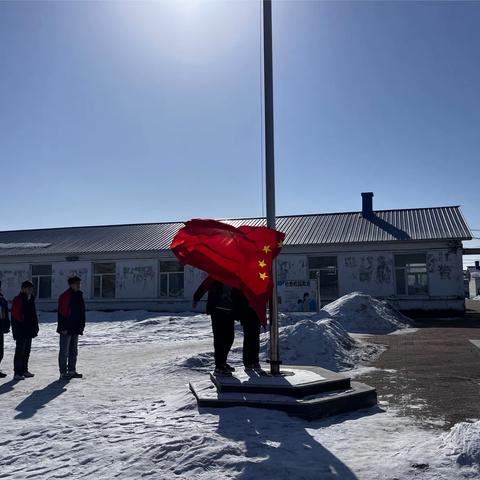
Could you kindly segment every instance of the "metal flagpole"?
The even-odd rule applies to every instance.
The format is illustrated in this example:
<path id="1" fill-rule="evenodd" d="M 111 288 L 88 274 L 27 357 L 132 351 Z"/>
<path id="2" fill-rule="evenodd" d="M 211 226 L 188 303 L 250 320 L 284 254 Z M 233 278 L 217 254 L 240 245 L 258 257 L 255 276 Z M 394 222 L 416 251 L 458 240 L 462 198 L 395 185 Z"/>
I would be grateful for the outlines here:
<path id="1" fill-rule="evenodd" d="M 263 0 L 264 78 L 265 125 L 265 161 L 267 226 L 274 230 L 276 226 L 275 197 L 274 143 L 273 89 L 272 33 L 272 25 L 271 0 Z M 280 364 L 278 334 L 278 309 L 276 271 L 276 261 L 273 261 L 272 268 L 273 292 L 269 303 L 270 323 L 270 368 L 272 376 L 280 374 Z"/>

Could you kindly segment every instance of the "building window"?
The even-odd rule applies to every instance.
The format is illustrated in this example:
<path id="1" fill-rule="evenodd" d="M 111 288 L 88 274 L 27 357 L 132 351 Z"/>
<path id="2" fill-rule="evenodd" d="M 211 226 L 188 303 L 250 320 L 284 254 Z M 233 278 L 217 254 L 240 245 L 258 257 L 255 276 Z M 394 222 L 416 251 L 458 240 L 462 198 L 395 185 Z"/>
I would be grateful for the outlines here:
<path id="1" fill-rule="evenodd" d="M 400 254 L 395 256 L 395 264 L 396 280 L 397 294 L 402 295 L 424 295 L 428 294 L 428 277 L 426 259 L 426 254 Z"/>
<path id="2" fill-rule="evenodd" d="M 337 261 L 337 256 L 324 256 L 322 257 L 309 257 L 308 261 L 309 279 L 320 281 L 320 293 L 322 305 L 338 298 L 338 284 Z"/>
<path id="3" fill-rule="evenodd" d="M 37 298 L 42 299 L 50 299 L 52 291 L 52 265 L 31 265 L 32 282 L 34 286 L 34 294 Z"/>
<path id="4" fill-rule="evenodd" d="M 184 266 L 176 261 L 160 261 L 160 297 L 179 298 L 184 297 Z"/>
<path id="5" fill-rule="evenodd" d="M 115 263 L 94 263 L 93 286 L 93 296 L 96 298 L 114 298 L 116 290 L 116 267 Z"/>

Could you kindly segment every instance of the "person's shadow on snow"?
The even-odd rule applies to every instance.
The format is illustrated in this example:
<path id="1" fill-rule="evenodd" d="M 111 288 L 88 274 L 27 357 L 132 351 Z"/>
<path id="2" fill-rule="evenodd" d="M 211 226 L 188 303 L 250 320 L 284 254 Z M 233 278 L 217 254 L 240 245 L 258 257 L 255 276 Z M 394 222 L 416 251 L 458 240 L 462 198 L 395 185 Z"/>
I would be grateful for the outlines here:
<path id="1" fill-rule="evenodd" d="M 42 389 L 34 391 L 19 404 L 15 409 L 15 410 L 19 412 L 15 417 L 15 419 L 27 419 L 33 417 L 37 412 L 39 410 L 43 408 L 51 401 L 66 391 L 65 382 L 56 380 Z"/>
<path id="2" fill-rule="evenodd" d="M 14 385 L 15 385 L 19 382 L 16 380 L 11 380 L 0 385 L 0 395 L 7 393 L 13 390 Z"/>
<path id="3" fill-rule="evenodd" d="M 374 408 L 347 415 L 341 415 L 327 419 L 310 422 L 291 417 L 284 413 L 264 409 L 238 408 L 226 408 L 215 410 L 219 415 L 218 433 L 225 438 L 245 442 L 245 460 L 239 461 L 238 468 L 241 472 L 238 478 L 249 480 L 265 478 L 319 480 L 357 480 L 357 476 L 339 459 L 319 443 L 307 432 L 306 428 L 321 428 L 350 419 L 373 414 L 379 411 Z"/>

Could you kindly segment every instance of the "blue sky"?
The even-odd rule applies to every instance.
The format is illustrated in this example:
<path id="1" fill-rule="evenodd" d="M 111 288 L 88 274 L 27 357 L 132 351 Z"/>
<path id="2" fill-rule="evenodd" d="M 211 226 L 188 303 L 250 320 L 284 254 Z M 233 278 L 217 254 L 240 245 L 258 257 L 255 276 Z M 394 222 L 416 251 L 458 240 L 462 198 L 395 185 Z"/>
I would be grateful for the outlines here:
<path id="1" fill-rule="evenodd" d="M 257 216 L 262 214 L 262 162 L 260 2 L 178 1 L 154 2 L 0 2 L 0 150 L 2 186 L 2 229 L 178 220 L 199 217 Z M 375 191 L 375 209 L 461 204 L 471 227 L 480 229 L 480 87 L 480 2 L 296 2 L 281 1 L 273 4 L 277 193 L 277 213 L 286 214 L 359 210 L 361 191 Z"/>

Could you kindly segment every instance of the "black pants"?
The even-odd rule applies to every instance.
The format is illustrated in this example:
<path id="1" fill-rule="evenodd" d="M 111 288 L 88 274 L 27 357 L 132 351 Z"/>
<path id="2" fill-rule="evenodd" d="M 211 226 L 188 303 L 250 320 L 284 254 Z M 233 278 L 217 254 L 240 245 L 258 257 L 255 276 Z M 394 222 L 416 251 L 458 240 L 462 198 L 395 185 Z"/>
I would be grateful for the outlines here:
<path id="1" fill-rule="evenodd" d="M 234 320 L 232 314 L 229 312 L 223 312 L 218 310 L 211 313 L 214 347 L 215 367 L 222 367 L 226 364 L 228 355 L 234 341 Z"/>
<path id="2" fill-rule="evenodd" d="M 28 364 L 30 355 L 32 340 L 31 338 L 17 338 L 16 341 L 16 345 L 14 359 L 14 374 L 22 375 L 28 371 Z"/>
<path id="3" fill-rule="evenodd" d="M 3 359 L 4 355 L 4 334 L 2 333 L 0 333 L 0 364 Z"/>
<path id="4" fill-rule="evenodd" d="M 243 362 L 245 366 L 259 363 L 260 339 L 260 323 L 256 314 L 253 311 L 240 320 L 244 331 L 243 352 Z"/>

